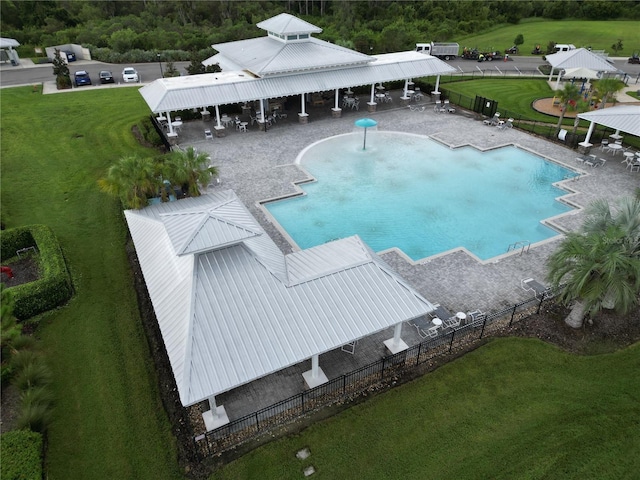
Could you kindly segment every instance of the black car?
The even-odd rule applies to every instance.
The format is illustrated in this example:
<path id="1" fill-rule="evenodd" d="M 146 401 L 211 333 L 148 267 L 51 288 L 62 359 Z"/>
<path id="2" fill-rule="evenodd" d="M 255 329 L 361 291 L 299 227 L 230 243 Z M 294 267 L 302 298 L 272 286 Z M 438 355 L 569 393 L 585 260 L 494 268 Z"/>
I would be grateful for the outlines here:
<path id="1" fill-rule="evenodd" d="M 110 71 L 100 71 L 99 76 L 101 85 L 102 84 L 111 83 L 115 83 L 114 77 Z"/>

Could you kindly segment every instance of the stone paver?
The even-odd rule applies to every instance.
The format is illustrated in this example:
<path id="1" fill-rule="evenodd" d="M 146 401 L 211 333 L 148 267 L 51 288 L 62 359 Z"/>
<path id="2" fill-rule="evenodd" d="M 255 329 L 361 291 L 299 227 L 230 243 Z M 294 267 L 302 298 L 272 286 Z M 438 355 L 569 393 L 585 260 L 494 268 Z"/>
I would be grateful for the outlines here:
<path id="1" fill-rule="evenodd" d="M 604 167 L 595 169 L 575 163 L 575 151 L 515 129 L 503 130 L 483 125 L 472 113 L 459 111 L 455 114 L 436 114 L 430 106 L 423 113 L 398 106 L 399 92 L 393 92 L 395 105 L 378 105 L 378 112 L 344 111 L 342 118 L 331 118 L 330 107 L 309 110 L 309 124 L 298 124 L 296 113 L 288 111 L 288 118 L 262 133 L 254 126 L 246 133 L 230 130 L 226 137 L 205 140 L 204 129 L 213 127 L 213 122 L 192 121 L 186 124 L 180 136 L 180 147 L 192 146 L 211 155 L 212 163 L 219 168 L 221 184 L 218 188 L 233 189 L 285 254 L 294 249 L 262 211 L 259 202 L 294 193 L 299 189 L 293 184 L 307 179 L 309 175 L 295 164 L 296 158 L 303 149 L 316 141 L 335 135 L 352 132 L 356 118 L 370 117 L 377 121 L 379 130 L 405 132 L 426 135 L 453 147 L 471 144 L 483 150 L 513 143 L 585 174 L 578 179 L 561 182 L 569 189 L 567 200 L 573 205 L 584 207 L 597 198 L 612 200 L 640 186 L 640 173 L 630 173 L 621 162 L 622 156 L 612 157 L 595 148 L 593 152 L 609 160 Z M 433 303 L 439 303 L 453 312 L 480 309 L 487 312 L 495 311 L 532 297 L 519 286 L 522 278 L 533 277 L 544 282 L 546 260 L 559 243 L 558 238 L 532 246 L 527 253 L 514 253 L 482 263 L 463 251 L 457 251 L 414 263 L 396 251 L 382 252 L 381 257 L 421 294 Z M 300 392 L 305 388 L 301 373 L 310 369 L 310 360 L 218 396 L 219 404 L 224 404 L 232 420 Z M 320 365 L 330 379 L 387 355 L 381 341 L 393 337 L 390 329 L 358 342 L 354 356 L 339 350 L 321 355 Z M 583 211 L 578 210 L 549 222 L 565 232 L 574 229 L 582 223 Z M 403 339 L 411 346 L 421 340 L 414 328 L 404 324 Z"/>

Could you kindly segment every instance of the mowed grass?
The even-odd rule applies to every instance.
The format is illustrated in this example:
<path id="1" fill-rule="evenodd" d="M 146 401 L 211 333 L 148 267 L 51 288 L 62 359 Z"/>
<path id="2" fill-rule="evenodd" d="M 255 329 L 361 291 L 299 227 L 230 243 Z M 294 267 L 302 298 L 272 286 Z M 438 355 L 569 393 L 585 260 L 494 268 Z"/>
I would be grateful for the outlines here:
<path id="1" fill-rule="evenodd" d="M 442 89 L 457 93 L 473 99 L 476 95 L 498 101 L 498 111 L 505 112 L 519 113 L 529 119 L 552 123 L 557 123 L 558 118 L 534 111 L 532 105 L 535 100 L 542 98 L 549 98 L 555 95 L 545 79 L 513 79 L 509 78 L 501 79 L 487 78 L 442 84 Z M 573 124 L 573 118 L 566 121 Z M 502 113 L 503 118 L 506 113 Z"/>
<path id="2" fill-rule="evenodd" d="M 38 333 L 53 371 L 56 402 L 53 422 L 49 431 L 46 461 L 47 478 L 51 480 L 88 479 L 180 479 L 174 438 L 159 396 L 154 367 L 139 317 L 132 279 L 125 251 L 127 233 L 120 203 L 99 191 L 97 181 L 116 160 L 131 153 L 154 154 L 137 145 L 130 127 L 149 112 L 136 88 L 125 88 L 42 95 L 27 88 L 0 89 L 2 132 L 2 214 L 7 228 L 35 223 L 48 224 L 59 238 L 74 280 L 76 294 L 67 306 L 44 315 Z"/>
<path id="3" fill-rule="evenodd" d="M 318 472 L 310 478 L 325 479 L 411 480 L 438 479 L 585 479 L 612 480 L 637 478 L 640 467 L 640 380 L 640 344 L 616 353 L 589 357 L 570 355 L 535 339 L 495 339 L 485 346 L 411 383 L 389 391 L 351 408 L 332 418 L 313 425 L 298 435 L 275 441 L 248 454 L 213 475 L 212 480 L 238 480 L 242 479 L 283 480 L 302 478 L 302 469 L 312 464 Z M 312 456 L 299 461 L 294 454 L 303 447 L 309 447 Z"/>
<path id="4" fill-rule="evenodd" d="M 611 56 L 630 56 L 635 51 L 640 50 L 640 29 L 637 21 L 628 20 L 600 21 L 570 20 L 526 19 L 517 25 L 501 25 L 493 30 L 479 34 L 453 39 L 463 47 L 466 46 L 471 48 L 503 50 L 511 47 L 517 35 L 522 33 L 524 40 L 524 44 L 520 46 L 520 55 L 530 55 L 535 45 L 539 44 L 544 51 L 550 41 L 563 44 L 573 44 L 577 47 L 585 47 L 590 46 L 595 50 L 605 50 Z M 623 47 L 616 55 L 611 47 L 618 39 L 622 39 Z"/>

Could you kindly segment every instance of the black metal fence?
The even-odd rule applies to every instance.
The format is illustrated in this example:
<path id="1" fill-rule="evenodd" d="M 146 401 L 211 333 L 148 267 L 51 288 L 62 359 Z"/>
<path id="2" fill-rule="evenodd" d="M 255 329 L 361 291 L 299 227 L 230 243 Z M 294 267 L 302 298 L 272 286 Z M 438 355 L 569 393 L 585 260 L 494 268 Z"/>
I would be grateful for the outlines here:
<path id="1" fill-rule="evenodd" d="M 517 322 L 539 313 L 543 305 L 554 297 L 554 292 L 549 291 L 539 298 L 535 297 L 500 311 L 482 316 L 475 321 L 454 329 L 435 338 L 427 340 L 402 352 L 388 356 L 368 365 L 331 380 L 324 384 L 303 392 L 233 421 L 219 428 L 194 438 L 196 453 L 202 458 L 219 454 L 281 426 L 291 423 L 303 415 L 357 396 L 374 387 L 382 387 L 390 385 L 406 374 L 417 371 L 418 367 L 432 359 L 451 354 L 480 341 L 484 337 L 491 336 Z"/>
<path id="2" fill-rule="evenodd" d="M 502 119 L 513 118 L 513 126 L 520 129 L 572 148 L 577 148 L 579 142 L 583 142 L 587 136 L 585 130 L 590 122 L 581 120 L 579 126 L 583 128 L 575 133 L 568 131 L 562 140 L 557 134 L 557 120 L 541 121 L 507 109 L 500 109 L 497 101 L 477 96 L 473 98 L 448 90 L 445 85 L 441 85 L 440 89 L 443 93 L 444 98 L 448 99 L 450 103 L 474 112 L 485 117 L 490 117 L 498 110 Z M 608 138 L 610 134 L 614 133 L 613 129 L 596 124 L 590 138 L 590 144 L 600 144 L 603 138 Z M 567 130 L 566 124 L 563 129 Z"/>

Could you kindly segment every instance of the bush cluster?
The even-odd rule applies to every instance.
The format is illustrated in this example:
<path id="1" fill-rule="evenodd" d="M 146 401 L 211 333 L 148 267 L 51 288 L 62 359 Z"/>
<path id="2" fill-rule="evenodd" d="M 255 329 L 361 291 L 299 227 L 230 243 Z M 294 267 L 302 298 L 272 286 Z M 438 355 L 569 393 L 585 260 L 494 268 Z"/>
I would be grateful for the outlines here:
<path id="1" fill-rule="evenodd" d="M 23 227 L 0 231 L 1 257 L 7 259 L 15 256 L 17 250 L 28 247 L 36 247 L 40 254 L 41 260 L 40 264 L 42 269 L 41 278 L 33 282 L 10 287 L 15 303 L 14 315 L 20 320 L 24 320 L 63 304 L 72 296 L 73 288 L 70 276 L 68 272 L 62 250 L 55 235 L 50 228 L 44 225 L 32 225 Z"/>
<path id="2" fill-rule="evenodd" d="M 43 476 L 42 460 L 43 456 L 43 435 L 39 433 L 26 430 L 16 430 L 2 434 L 0 444 L 0 456 L 2 459 L 2 479 L 42 480 Z"/>

